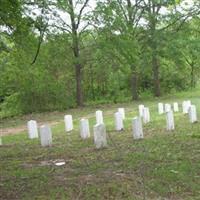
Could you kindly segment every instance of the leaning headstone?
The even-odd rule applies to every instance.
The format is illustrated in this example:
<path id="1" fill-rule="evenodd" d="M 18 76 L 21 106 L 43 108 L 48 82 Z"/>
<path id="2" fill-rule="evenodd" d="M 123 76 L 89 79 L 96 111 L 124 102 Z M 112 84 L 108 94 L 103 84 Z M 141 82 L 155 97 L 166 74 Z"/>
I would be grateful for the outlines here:
<path id="1" fill-rule="evenodd" d="M 122 131 L 124 129 L 123 124 L 123 119 L 121 113 L 117 112 L 116 112 L 114 116 L 115 118 L 115 129 L 118 131 Z"/>
<path id="2" fill-rule="evenodd" d="M 167 129 L 168 131 L 173 130 L 174 130 L 175 126 L 174 125 L 174 120 L 173 111 L 170 111 L 166 113 L 166 119 Z"/>
<path id="3" fill-rule="evenodd" d="M 72 131 L 73 129 L 73 122 L 72 115 L 65 115 L 64 117 L 65 127 L 65 131 L 68 132 Z"/>
<path id="4" fill-rule="evenodd" d="M 150 115 L 149 108 L 148 107 L 144 107 L 143 110 L 143 121 L 145 124 L 149 122 L 150 122 Z"/>
<path id="5" fill-rule="evenodd" d="M 158 103 L 158 111 L 159 115 L 163 114 L 164 112 L 164 108 L 163 103 Z"/>
<path id="6" fill-rule="evenodd" d="M 34 120 L 30 120 L 30 122 L 29 120 L 27 124 L 28 132 L 28 137 L 31 139 L 38 138 L 38 133 L 37 122 Z"/>
<path id="7" fill-rule="evenodd" d="M 125 109 L 123 108 L 118 108 L 118 111 L 122 116 L 123 121 L 125 118 Z"/>
<path id="8" fill-rule="evenodd" d="M 167 103 L 166 105 L 165 103 L 165 111 L 166 113 L 170 111 L 171 111 L 171 104 Z"/>
<path id="9" fill-rule="evenodd" d="M 133 135 L 134 139 L 142 139 L 143 137 L 143 132 L 141 118 L 140 117 L 136 117 L 134 119 L 133 117 L 132 126 Z"/>
<path id="10" fill-rule="evenodd" d="M 174 102 L 173 105 L 174 112 L 178 112 L 179 111 L 178 104 L 177 102 Z"/>
<path id="11" fill-rule="evenodd" d="M 139 110 L 139 116 L 142 117 L 143 117 L 143 111 L 144 105 L 140 105 L 138 106 Z"/>
<path id="12" fill-rule="evenodd" d="M 80 135 L 82 139 L 85 139 L 90 137 L 89 121 L 88 119 L 81 119 L 80 122 Z"/>
<path id="13" fill-rule="evenodd" d="M 96 124 L 103 124 L 103 112 L 101 110 L 97 110 L 99 111 L 96 111 Z"/>
<path id="14" fill-rule="evenodd" d="M 97 149 L 99 149 L 107 146 L 106 131 L 105 125 L 103 124 L 96 124 L 94 127 L 94 142 Z"/>
<path id="15" fill-rule="evenodd" d="M 48 146 L 50 146 L 52 143 L 52 136 L 51 127 L 50 129 L 49 125 L 44 125 L 40 126 L 40 138 L 41 144 L 43 147 Z"/>
<path id="16" fill-rule="evenodd" d="M 196 106 L 195 105 L 191 105 L 189 109 L 189 118 L 191 123 L 193 123 L 197 122 L 197 117 Z"/>

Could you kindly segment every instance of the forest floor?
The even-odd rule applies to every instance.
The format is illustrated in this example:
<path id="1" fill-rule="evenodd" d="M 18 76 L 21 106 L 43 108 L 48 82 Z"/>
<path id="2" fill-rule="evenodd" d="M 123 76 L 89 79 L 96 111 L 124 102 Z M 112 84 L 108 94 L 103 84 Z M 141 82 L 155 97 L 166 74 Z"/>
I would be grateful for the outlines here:
<path id="1" fill-rule="evenodd" d="M 27 200 L 31 199 L 52 200 L 64 199 L 96 200 L 100 199 L 119 200 L 123 199 L 136 200 L 144 199 L 149 200 L 165 200 L 200 200 L 200 122 L 191 125 L 187 115 L 182 114 L 181 104 L 183 100 L 190 99 L 197 107 L 198 115 L 200 119 L 200 96 L 199 92 L 192 92 L 171 97 L 167 97 L 160 99 L 152 99 L 141 102 L 95 106 L 91 106 L 80 109 L 73 109 L 66 112 L 56 112 L 30 115 L 2 120 L 0 125 L 3 145 L 0 148 L 0 199 L 5 200 Z M 36 119 L 40 124 L 45 123 L 50 123 L 53 134 L 53 146 L 46 148 L 42 148 L 39 143 L 38 139 L 29 140 L 27 136 L 26 124 L 29 119 Z M 138 104 L 142 103 L 150 108 L 151 120 L 149 124 L 143 126 L 145 139 L 141 140 L 133 140 L 131 128 L 131 122 L 133 117 L 137 116 L 138 112 Z M 108 147 L 101 150 L 94 149 L 93 134 L 93 125 L 95 125 L 95 110 L 100 109 L 104 112 L 104 120 L 107 131 Z M 158 115 L 157 108 L 157 102 L 169 103 L 178 102 L 180 111 L 175 114 L 175 131 L 171 132 L 166 131 L 165 115 Z M 117 133 L 114 129 L 114 113 L 118 107 L 124 107 L 126 112 L 125 126 L 125 130 Z M 79 135 L 79 120 L 83 117 L 88 117 L 91 130 L 91 138 L 86 140 L 82 140 Z M 63 120 L 64 114 L 72 114 L 74 119 L 74 130 L 69 134 L 65 133 Z M 65 161 L 66 164 L 62 166 L 55 166 L 56 161 Z"/>

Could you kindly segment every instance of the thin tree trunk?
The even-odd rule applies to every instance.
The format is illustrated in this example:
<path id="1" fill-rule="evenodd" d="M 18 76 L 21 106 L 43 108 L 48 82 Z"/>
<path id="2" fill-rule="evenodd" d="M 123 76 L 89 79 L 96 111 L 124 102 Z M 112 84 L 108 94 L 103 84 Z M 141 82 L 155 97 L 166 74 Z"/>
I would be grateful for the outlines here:
<path id="1" fill-rule="evenodd" d="M 133 73 L 131 77 L 131 81 L 132 91 L 132 100 L 138 100 L 138 78 L 136 73 Z"/>
<path id="2" fill-rule="evenodd" d="M 157 98 L 158 97 L 161 95 L 160 89 L 160 85 L 159 72 L 159 63 L 157 57 L 157 56 L 154 50 L 153 51 L 152 59 L 153 73 L 153 80 L 154 90 L 154 94 Z"/>
<path id="3" fill-rule="evenodd" d="M 79 106 L 83 106 L 83 100 L 82 85 L 82 77 L 81 70 L 81 66 L 80 64 L 76 64 L 75 68 L 76 70 L 76 93 L 77 105 Z"/>
<path id="4" fill-rule="evenodd" d="M 194 64 L 192 61 L 191 66 L 191 88 L 195 88 L 196 84 L 195 77 L 194 68 Z"/>
<path id="5" fill-rule="evenodd" d="M 79 38 L 77 29 L 78 27 L 75 21 L 75 17 L 73 1 L 71 0 L 69 0 L 70 10 L 70 15 L 72 30 L 72 42 L 73 52 L 75 60 L 75 66 L 76 84 L 76 97 L 77 105 L 79 106 L 83 106 L 83 99 L 82 82 L 82 77 L 81 70 L 82 66 L 80 62 L 80 57 L 79 42 Z"/>

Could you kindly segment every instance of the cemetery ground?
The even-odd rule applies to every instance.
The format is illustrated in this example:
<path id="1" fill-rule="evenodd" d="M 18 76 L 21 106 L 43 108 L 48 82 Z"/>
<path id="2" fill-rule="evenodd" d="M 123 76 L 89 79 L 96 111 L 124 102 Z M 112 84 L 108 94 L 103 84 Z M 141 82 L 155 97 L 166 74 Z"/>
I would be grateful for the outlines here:
<path id="1" fill-rule="evenodd" d="M 82 199 L 86 200 L 111 199 L 115 200 L 128 199 L 132 200 L 147 199 L 194 200 L 200 199 L 200 122 L 191 124 L 187 115 L 182 114 L 181 104 L 183 100 L 190 99 L 197 108 L 198 117 L 200 117 L 200 96 L 199 92 L 181 94 L 176 97 L 166 97 L 162 99 L 151 99 L 140 102 L 87 107 L 80 109 L 73 109 L 63 113 L 35 114 L 12 119 L 1 120 L 1 131 L 13 127 L 21 133 L 12 132 L 16 134 L 6 135 L 2 137 L 3 144 L 0 148 L 0 199 L 6 199 L 10 200 L 15 199 L 39 199 L 43 200 L 56 199 Z M 50 122 L 53 135 L 53 145 L 50 147 L 41 147 L 38 139 L 29 140 L 27 136 L 27 131 L 23 127 L 29 119 L 34 119 L 40 122 Z M 93 138 L 93 127 L 95 124 L 95 111 L 99 109 L 103 111 L 107 134 L 108 147 L 100 150 L 95 149 Z M 140 140 L 134 140 L 132 134 L 132 118 L 138 115 L 138 105 L 142 103 L 150 108 L 151 119 L 150 123 L 143 125 L 144 139 Z M 179 102 L 179 112 L 174 113 L 175 121 L 175 130 L 170 132 L 166 131 L 166 122 L 165 115 L 158 115 L 157 106 L 157 102 L 172 103 L 175 101 Z M 125 127 L 124 131 L 118 132 L 114 130 L 114 114 L 118 107 L 124 107 L 126 112 Z M 84 140 L 80 139 L 79 126 L 79 122 L 82 117 L 88 118 L 91 132 L 91 138 Z M 64 131 L 64 114 L 72 114 L 74 122 L 74 130 L 69 134 Z M 58 166 L 54 165 L 58 161 L 64 161 L 66 165 Z M 22 126 L 21 130 L 18 126 Z"/>

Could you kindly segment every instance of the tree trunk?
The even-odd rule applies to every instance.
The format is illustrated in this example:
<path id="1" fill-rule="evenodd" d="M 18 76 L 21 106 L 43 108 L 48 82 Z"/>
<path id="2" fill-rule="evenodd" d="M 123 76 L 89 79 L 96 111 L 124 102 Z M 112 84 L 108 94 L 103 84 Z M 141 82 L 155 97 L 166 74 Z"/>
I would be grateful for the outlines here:
<path id="1" fill-rule="evenodd" d="M 132 100 L 138 100 L 138 78 L 136 73 L 133 73 L 131 77 L 131 81 L 132 91 Z"/>
<path id="2" fill-rule="evenodd" d="M 73 1 L 71 0 L 69 0 L 70 10 L 70 15 L 72 30 L 72 43 L 73 51 L 75 62 L 75 66 L 76 84 L 76 95 L 77 105 L 79 106 L 83 106 L 83 99 L 82 82 L 82 77 L 81 70 L 82 66 L 80 62 L 80 53 L 79 46 L 80 42 L 79 39 L 78 30 L 77 32 L 78 27 L 76 23 L 75 18 L 74 8 Z"/>
<path id="3" fill-rule="evenodd" d="M 155 51 L 153 50 L 152 60 L 153 72 L 153 78 L 154 92 L 154 96 L 159 97 L 160 97 L 161 93 L 160 90 L 160 86 L 159 71 L 159 64 Z"/>
<path id="4" fill-rule="evenodd" d="M 195 77 L 194 68 L 194 64 L 192 61 L 191 66 L 191 88 L 195 88 L 196 84 Z"/>
<path id="5" fill-rule="evenodd" d="M 77 105 L 79 106 L 83 106 L 83 98 L 82 87 L 81 83 L 82 83 L 81 66 L 80 64 L 76 64 L 75 68 L 76 70 L 76 93 Z"/>

